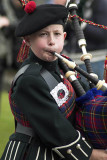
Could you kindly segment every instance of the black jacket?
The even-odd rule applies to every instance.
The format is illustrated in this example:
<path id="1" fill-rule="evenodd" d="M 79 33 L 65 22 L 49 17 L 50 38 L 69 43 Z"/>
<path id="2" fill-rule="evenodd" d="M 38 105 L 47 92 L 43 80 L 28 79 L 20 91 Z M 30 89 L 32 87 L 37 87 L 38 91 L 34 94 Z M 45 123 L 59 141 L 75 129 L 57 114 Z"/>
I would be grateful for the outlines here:
<path id="1" fill-rule="evenodd" d="M 90 155 L 92 150 L 92 147 L 88 145 L 79 132 L 75 128 L 74 122 L 75 112 L 75 93 L 71 85 L 68 81 L 61 78 L 61 73 L 58 64 L 57 60 L 50 63 L 39 60 L 36 56 L 32 55 L 29 59 L 24 62 L 23 66 L 30 63 L 30 65 L 26 70 L 23 75 L 19 77 L 11 90 L 10 97 L 10 103 L 13 114 L 17 122 L 23 126 L 32 129 L 33 133 L 33 137 L 17 132 L 11 136 L 3 155 L 2 160 L 6 155 L 9 146 L 10 150 L 8 152 L 7 157 L 11 155 L 14 160 L 14 155 L 16 158 L 16 160 L 24 159 L 23 156 L 27 160 L 46 160 L 61 160 L 59 159 L 74 160 L 76 159 L 81 160 L 89 160 Z M 49 71 L 56 80 L 57 80 L 58 84 L 52 91 L 54 91 L 50 93 L 49 86 L 39 72 L 44 68 Z M 58 92 L 64 89 L 64 85 L 65 87 L 65 92 L 64 96 L 66 97 L 64 101 L 63 92 Z M 64 102 L 60 105 L 60 97 Z"/>

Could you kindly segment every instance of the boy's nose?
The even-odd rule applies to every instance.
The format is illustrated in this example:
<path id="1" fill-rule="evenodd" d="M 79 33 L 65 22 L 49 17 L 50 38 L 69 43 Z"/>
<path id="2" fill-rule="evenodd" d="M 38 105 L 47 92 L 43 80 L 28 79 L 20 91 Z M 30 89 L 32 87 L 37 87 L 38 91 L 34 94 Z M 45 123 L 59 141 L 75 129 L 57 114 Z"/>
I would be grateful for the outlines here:
<path id="1" fill-rule="evenodd" d="M 55 40 L 53 36 L 50 36 L 49 41 L 49 45 L 54 45 L 55 44 Z"/>

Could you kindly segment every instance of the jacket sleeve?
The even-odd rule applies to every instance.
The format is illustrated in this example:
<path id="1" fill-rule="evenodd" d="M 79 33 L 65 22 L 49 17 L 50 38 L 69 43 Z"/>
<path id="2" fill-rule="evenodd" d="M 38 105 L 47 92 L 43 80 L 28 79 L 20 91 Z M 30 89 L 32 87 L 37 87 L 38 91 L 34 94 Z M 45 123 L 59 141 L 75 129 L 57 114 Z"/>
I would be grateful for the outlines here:
<path id="1" fill-rule="evenodd" d="M 61 114 L 55 101 L 50 94 L 50 92 L 48 86 L 44 80 L 41 76 L 36 76 L 28 75 L 30 76 L 24 75 L 20 82 L 20 83 L 17 88 L 13 97 L 16 104 L 19 108 L 25 115 L 29 121 L 36 135 L 38 135 L 42 142 L 53 150 L 62 158 L 72 159 L 71 158 L 71 157 L 75 159 L 81 159 L 88 160 L 92 151 L 92 148 L 81 135 L 78 131 L 76 131 L 70 122 Z"/>

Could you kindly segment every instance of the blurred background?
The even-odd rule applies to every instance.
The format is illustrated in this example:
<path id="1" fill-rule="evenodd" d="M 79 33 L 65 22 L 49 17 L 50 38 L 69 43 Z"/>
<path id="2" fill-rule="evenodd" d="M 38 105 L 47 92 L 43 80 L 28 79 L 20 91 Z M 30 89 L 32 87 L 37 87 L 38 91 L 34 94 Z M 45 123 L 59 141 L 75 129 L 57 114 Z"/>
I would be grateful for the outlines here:
<path id="1" fill-rule="evenodd" d="M 24 15 L 25 14 L 18 0 L 0 0 L 0 158 L 2 153 L 10 135 L 10 134 L 14 132 L 14 121 L 9 105 L 8 94 L 11 84 L 13 78 L 20 66 L 21 65 L 17 63 L 16 59 L 21 45 L 22 39 L 20 38 L 16 38 L 14 34 L 14 33 L 16 26 L 20 20 Z M 94 72 L 98 75 L 101 80 L 103 79 L 104 69 L 104 63 L 107 53 L 107 30 L 102 29 L 82 22 L 81 26 L 84 32 L 87 44 L 87 51 L 91 53 L 93 57 L 91 61 Z M 100 24 L 107 26 L 107 17 L 106 19 L 107 11 L 107 0 L 72 0 L 74 1 L 78 4 L 79 8 L 79 13 L 78 11 L 79 16 L 82 16 L 82 18 L 92 21 L 95 23 Z M 75 33 L 72 26 L 68 24 L 66 28 L 67 36 L 64 47 L 63 53 L 71 58 L 85 70 L 85 66 L 83 62 L 80 61 L 81 51 L 79 47 L 78 46 L 76 38 Z M 63 1 L 59 0 L 36 0 L 37 5 L 48 3 L 59 3 Z M 82 78 L 85 84 L 87 81 L 83 76 Z"/>

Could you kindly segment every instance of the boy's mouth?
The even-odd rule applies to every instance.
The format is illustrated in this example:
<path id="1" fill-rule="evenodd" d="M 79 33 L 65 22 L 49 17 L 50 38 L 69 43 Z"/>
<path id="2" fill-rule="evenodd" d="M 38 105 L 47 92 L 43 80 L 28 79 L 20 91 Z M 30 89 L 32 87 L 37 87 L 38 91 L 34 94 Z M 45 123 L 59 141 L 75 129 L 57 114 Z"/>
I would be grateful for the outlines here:
<path id="1" fill-rule="evenodd" d="M 52 56 L 55 51 L 47 50 L 46 50 L 45 51 L 51 54 Z"/>

